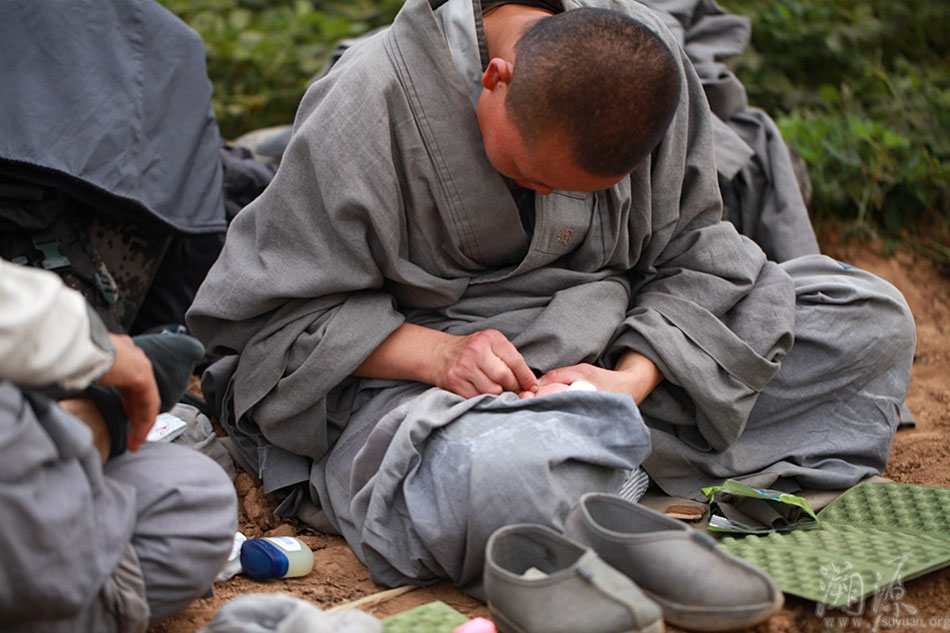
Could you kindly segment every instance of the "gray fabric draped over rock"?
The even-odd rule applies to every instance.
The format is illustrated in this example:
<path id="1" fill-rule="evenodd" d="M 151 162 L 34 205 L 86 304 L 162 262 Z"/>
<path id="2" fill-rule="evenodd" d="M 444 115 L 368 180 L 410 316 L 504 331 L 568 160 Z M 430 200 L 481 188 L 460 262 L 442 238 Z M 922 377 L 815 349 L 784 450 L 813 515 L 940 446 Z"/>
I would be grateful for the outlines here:
<path id="1" fill-rule="evenodd" d="M 750 20 L 746 17 L 727 14 L 712 0 L 643 0 L 644 4 L 656 10 L 676 35 L 700 78 L 713 114 L 716 165 L 720 175 L 726 208 L 725 217 L 736 225 L 740 232 L 752 238 L 772 260 L 782 262 L 796 257 L 820 252 L 802 194 L 800 178 L 796 173 L 788 148 L 772 118 L 761 109 L 749 105 L 744 86 L 723 62 L 745 51 L 751 36 Z"/>

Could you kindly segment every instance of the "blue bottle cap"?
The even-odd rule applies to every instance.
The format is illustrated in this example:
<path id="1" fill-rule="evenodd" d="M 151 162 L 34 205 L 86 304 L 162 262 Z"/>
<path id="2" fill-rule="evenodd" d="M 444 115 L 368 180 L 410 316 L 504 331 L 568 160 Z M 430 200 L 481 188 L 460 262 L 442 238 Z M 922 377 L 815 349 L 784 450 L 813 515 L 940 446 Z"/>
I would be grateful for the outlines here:
<path id="1" fill-rule="evenodd" d="M 242 544 L 240 560 L 243 568 L 248 576 L 255 579 L 278 578 L 283 577 L 289 570 L 289 561 L 286 555 L 270 542 L 260 539 L 249 539 Z"/>

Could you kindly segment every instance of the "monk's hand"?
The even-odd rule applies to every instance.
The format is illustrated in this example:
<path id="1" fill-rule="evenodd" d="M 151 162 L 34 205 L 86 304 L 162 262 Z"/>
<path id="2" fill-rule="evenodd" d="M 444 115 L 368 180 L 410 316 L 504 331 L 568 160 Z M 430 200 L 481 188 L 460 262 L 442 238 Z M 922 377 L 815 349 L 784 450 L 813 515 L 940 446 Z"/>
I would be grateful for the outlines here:
<path id="1" fill-rule="evenodd" d="M 440 360 L 433 384 L 466 398 L 484 394 L 500 394 L 507 390 L 518 393 L 533 392 L 537 389 L 537 379 L 516 347 L 500 331 L 489 329 L 462 336 L 454 336 L 444 339 L 437 353 Z"/>
<path id="2" fill-rule="evenodd" d="M 611 370 L 584 363 L 553 370 L 540 377 L 538 389 L 535 395 L 542 395 L 566 390 L 574 382 L 585 381 L 595 386 L 598 390 L 619 393 L 629 393 L 638 406 L 664 378 L 658 368 L 650 359 L 636 352 L 628 351 L 622 356 L 615 369 Z"/>
<path id="3" fill-rule="evenodd" d="M 137 347 L 129 336 L 124 335 L 110 334 L 110 339 L 116 351 L 115 360 L 112 366 L 97 382 L 105 386 L 113 386 L 119 389 L 122 397 L 122 407 L 131 425 L 128 443 L 128 449 L 135 451 L 143 444 L 159 412 L 160 406 L 160 397 L 151 362 L 141 348 Z"/>

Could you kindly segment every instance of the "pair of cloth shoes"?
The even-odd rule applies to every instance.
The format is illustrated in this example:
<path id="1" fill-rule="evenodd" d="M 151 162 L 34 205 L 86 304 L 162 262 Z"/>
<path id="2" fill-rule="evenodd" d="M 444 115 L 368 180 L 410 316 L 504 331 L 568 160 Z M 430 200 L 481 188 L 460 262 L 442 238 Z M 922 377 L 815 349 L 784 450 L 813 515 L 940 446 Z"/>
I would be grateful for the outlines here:
<path id="1" fill-rule="evenodd" d="M 585 494 L 567 516 L 563 535 L 541 526 L 518 524 L 501 528 L 492 535 L 486 548 L 485 591 L 492 614 L 508 633 L 578 633 L 655 633 L 663 630 L 663 620 L 682 628 L 699 631 L 724 631 L 752 626 L 769 618 L 783 603 L 783 595 L 771 577 L 759 568 L 718 548 L 711 537 L 650 509 L 612 494 L 593 493 Z"/>
<path id="2" fill-rule="evenodd" d="M 662 633 L 664 629 L 662 610 L 627 577 L 606 563 L 592 550 L 547 527 L 533 524 L 514 524 L 499 529 L 492 534 L 486 547 L 484 587 L 492 619 L 504 633 Z"/>

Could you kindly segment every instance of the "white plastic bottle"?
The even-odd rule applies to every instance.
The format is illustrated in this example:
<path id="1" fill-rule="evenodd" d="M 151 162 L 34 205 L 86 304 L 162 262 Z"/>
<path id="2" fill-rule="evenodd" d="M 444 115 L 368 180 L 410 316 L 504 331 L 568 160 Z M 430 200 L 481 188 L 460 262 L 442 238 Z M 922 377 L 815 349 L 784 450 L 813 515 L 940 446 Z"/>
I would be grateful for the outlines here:
<path id="1" fill-rule="evenodd" d="M 244 571 L 248 576 L 257 579 L 299 577 L 309 574 L 313 567 L 313 551 L 302 541 L 294 537 L 263 537 L 245 540 L 241 548 L 241 564 Z"/>

